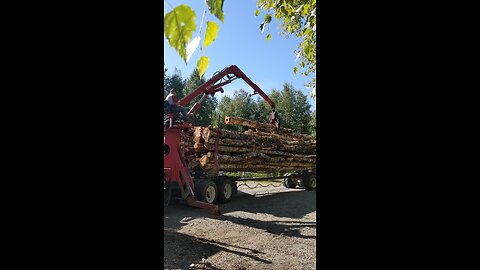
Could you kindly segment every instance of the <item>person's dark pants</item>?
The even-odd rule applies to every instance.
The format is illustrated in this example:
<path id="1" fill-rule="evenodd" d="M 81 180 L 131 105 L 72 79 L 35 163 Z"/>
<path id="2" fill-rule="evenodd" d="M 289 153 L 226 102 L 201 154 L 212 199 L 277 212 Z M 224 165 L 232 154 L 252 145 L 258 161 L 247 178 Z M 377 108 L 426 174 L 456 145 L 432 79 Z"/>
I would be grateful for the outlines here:
<path id="1" fill-rule="evenodd" d="M 187 113 L 185 108 L 176 106 L 177 105 L 170 105 L 169 107 L 169 111 L 172 112 L 180 112 L 182 115 L 182 117 L 185 121 L 187 118 Z"/>

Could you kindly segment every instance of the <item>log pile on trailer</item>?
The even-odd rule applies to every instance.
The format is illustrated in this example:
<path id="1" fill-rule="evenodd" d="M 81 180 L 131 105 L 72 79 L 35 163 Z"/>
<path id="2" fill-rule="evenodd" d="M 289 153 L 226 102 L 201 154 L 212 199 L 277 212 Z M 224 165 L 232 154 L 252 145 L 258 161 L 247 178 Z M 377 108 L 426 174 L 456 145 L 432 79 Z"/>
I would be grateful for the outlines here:
<path id="1" fill-rule="evenodd" d="M 206 172 L 214 173 L 218 171 L 231 172 L 245 171 L 250 172 L 281 172 L 314 169 L 316 161 L 316 141 L 308 135 L 295 133 L 291 130 L 282 128 L 276 129 L 270 124 L 262 123 L 237 117 L 225 117 L 225 123 L 231 125 L 239 125 L 251 128 L 244 132 L 221 129 L 210 127 L 195 127 L 183 132 L 182 143 L 186 160 L 189 168 L 199 168 Z"/>

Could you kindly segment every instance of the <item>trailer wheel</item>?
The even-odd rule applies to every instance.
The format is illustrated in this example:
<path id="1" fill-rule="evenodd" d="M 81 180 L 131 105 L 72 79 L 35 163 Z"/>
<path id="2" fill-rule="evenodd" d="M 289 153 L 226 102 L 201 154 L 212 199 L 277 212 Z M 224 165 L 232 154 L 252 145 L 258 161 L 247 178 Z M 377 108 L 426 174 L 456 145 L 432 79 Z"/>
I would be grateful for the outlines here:
<path id="1" fill-rule="evenodd" d="M 291 173 L 287 173 L 283 175 L 285 176 L 283 177 L 285 177 L 283 181 L 283 185 L 287 188 L 295 188 L 297 185 L 296 181 L 293 179 L 292 179 L 291 175 L 292 175 Z"/>
<path id="2" fill-rule="evenodd" d="M 218 198 L 218 191 L 217 186 L 213 181 L 209 180 L 200 180 L 197 184 L 196 182 L 195 191 L 195 195 L 199 200 L 207 203 L 214 204 L 217 202 Z"/>
<path id="3" fill-rule="evenodd" d="M 315 190 L 316 188 L 316 174 L 314 173 L 309 173 L 304 176 L 302 181 L 303 183 L 304 188 L 307 190 Z"/>
<path id="4" fill-rule="evenodd" d="M 236 186 L 232 180 L 230 179 L 221 179 L 219 182 L 218 187 L 219 185 L 219 200 L 224 203 L 230 202 L 232 200 L 233 196 L 233 195 L 236 191 L 235 190 Z"/>

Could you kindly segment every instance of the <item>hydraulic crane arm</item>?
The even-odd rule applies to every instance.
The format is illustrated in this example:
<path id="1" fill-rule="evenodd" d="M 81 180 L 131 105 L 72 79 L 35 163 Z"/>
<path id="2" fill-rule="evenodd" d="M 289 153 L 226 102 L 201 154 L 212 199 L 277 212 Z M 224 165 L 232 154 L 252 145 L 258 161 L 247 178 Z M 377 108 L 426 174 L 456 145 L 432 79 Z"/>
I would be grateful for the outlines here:
<path id="1" fill-rule="evenodd" d="M 189 110 L 188 114 L 193 115 L 198 110 L 203 99 L 208 97 L 208 95 L 214 96 L 219 91 L 223 93 L 224 91 L 222 87 L 223 86 L 232 82 L 232 81 L 240 78 L 244 80 L 254 91 L 250 96 L 258 94 L 271 106 L 272 112 L 269 117 L 270 123 L 275 125 L 276 128 L 279 128 L 279 122 L 277 116 L 276 118 L 275 106 L 274 102 L 254 83 L 235 65 L 226 68 L 221 71 L 214 74 L 211 79 L 207 81 L 194 91 L 183 98 L 178 102 L 180 106 L 185 107 L 194 99 L 199 96 L 203 94 L 202 98 Z"/>

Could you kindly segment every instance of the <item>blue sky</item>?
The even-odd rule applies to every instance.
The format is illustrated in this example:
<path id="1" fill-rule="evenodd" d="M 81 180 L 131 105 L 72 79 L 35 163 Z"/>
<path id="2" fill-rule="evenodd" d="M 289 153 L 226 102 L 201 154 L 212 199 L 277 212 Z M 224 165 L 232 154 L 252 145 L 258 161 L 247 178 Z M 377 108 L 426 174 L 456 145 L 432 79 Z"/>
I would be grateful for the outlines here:
<path id="1" fill-rule="evenodd" d="M 220 29 L 214 42 L 204 50 L 204 55 L 210 58 L 210 64 L 204 75 L 207 80 L 213 75 L 213 73 L 231 65 L 236 65 L 255 83 L 267 94 L 273 89 L 280 90 L 285 82 L 290 83 L 297 89 L 307 95 L 311 91 L 304 86 L 311 79 L 300 74 L 294 75 L 293 68 L 298 64 L 294 51 L 300 41 L 292 36 L 288 38 L 280 35 L 280 28 L 275 17 L 262 34 L 259 27 L 263 20 L 263 12 L 259 17 L 255 17 L 256 0 L 226 0 L 223 7 L 224 13 L 224 24 L 207 11 L 202 31 L 202 40 L 205 32 L 206 21 L 216 21 Z M 164 37 L 164 60 L 168 70 L 167 74 L 172 74 L 175 67 L 180 70 L 183 78 L 187 78 L 193 71 L 197 61 L 202 55 L 200 45 L 186 65 L 176 51 L 168 45 L 168 41 Z M 193 33 L 192 38 L 197 36 L 204 8 L 204 1 L 196 0 L 175 1 L 171 0 L 169 2 L 175 7 L 181 4 L 187 4 L 195 11 L 197 31 Z M 223 87 L 226 93 L 214 95 L 219 101 L 223 95 L 231 95 L 235 89 L 242 88 L 250 92 L 251 88 L 242 80 L 237 80 Z M 315 110 L 316 104 L 312 98 L 308 97 L 308 101 L 312 105 L 311 110 Z M 164 4 L 164 14 L 173 10 L 169 5 Z M 272 36 L 271 40 L 267 42 L 266 37 L 269 32 Z"/>

